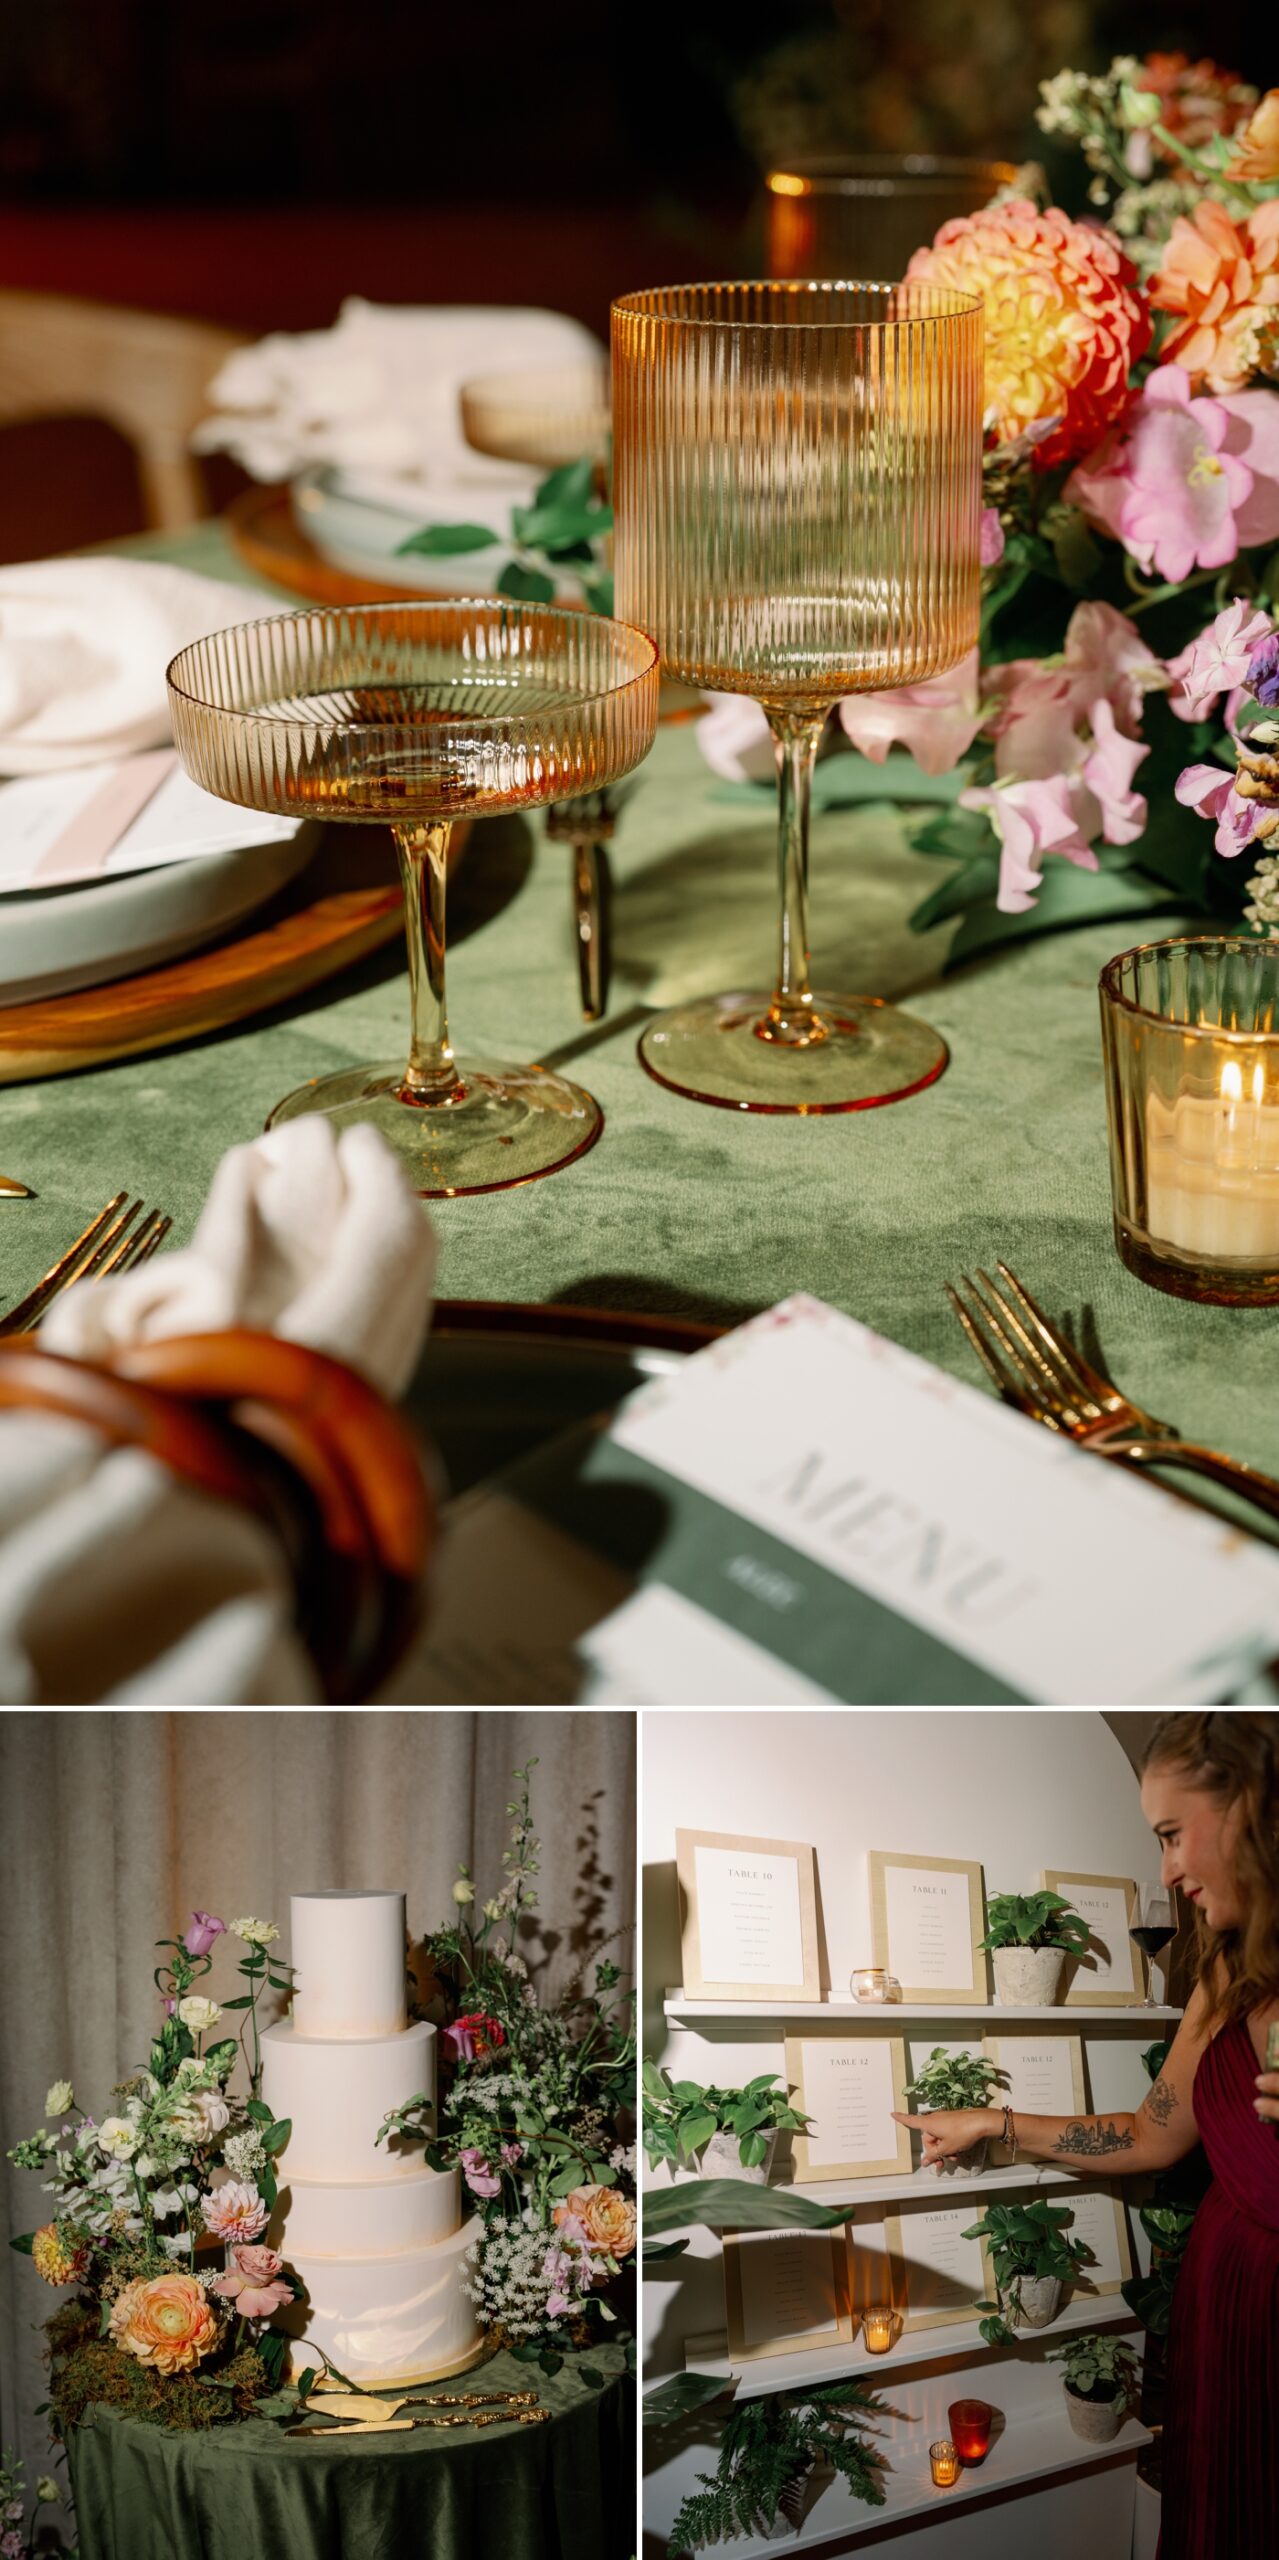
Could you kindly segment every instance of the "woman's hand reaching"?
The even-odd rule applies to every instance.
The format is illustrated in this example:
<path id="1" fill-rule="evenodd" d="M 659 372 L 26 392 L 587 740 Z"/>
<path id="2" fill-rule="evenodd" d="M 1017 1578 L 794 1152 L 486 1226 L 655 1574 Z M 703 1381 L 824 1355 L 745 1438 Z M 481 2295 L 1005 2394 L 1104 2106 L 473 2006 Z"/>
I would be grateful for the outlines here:
<path id="1" fill-rule="evenodd" d="M 894 2110 L 894 2120 L 922 2134 L 924 2165 L 937 2164 L 985 2139 L 996 2139 L 1003 2133 L 1003 2110 L 991 2107 L 933 2111 L 917 2115 Z"/>

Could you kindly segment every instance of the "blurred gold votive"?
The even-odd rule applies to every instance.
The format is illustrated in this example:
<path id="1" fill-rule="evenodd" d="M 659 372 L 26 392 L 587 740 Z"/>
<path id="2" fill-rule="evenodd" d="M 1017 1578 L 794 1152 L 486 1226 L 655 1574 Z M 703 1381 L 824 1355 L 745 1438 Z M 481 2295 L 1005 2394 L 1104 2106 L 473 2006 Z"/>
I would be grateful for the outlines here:
<path id="1" fill-rule="evenodd" d="M 1100 983 L 1115 1239 L 1121 1258 L 1141 1279 L 1170 1293 L 1217 1303 L 1251 1305 L 1279 1302 L 1279 944 L 1202 936 L 1143 946 L 1116 956 L 1101 973 Z"/>
<path id="2" fill-rule="evenodd" d="M 901 1987 L 896 1978 L 884 1968 L 872 1966 L 855 1968 L 850 1978 L 850 1990 L 854 1999 L 865 2004 L 884 2004 L 901 2002 Z"/>
<path id="3" fill-rule="evenodd" d="M 892 2308 L 874 2307 L 866 2310 L 863 2315 L 863 2332 L 868 2353 L 881 2355 L 893 2345 L 896 2315 Z"/>
<path id="4" fill-rule="evenodd" d="M 930 2465 L 934 2484 L 943 2487 L 955 2485 L 958 2480 L 960 2467 L 958 2455 L 954 2444 L 949 2440 L 940 2440 L 930 2445 Z"/>

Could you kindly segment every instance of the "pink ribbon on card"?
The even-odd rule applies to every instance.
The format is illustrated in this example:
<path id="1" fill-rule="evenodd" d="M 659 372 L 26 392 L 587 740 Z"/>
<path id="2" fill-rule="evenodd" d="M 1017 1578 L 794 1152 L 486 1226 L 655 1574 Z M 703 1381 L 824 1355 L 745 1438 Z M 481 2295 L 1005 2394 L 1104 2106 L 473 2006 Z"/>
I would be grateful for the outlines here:
<path id="1" fill-rule="evenodd" d="M 105 871 L 112 851 L 178 763 L 174 749 L 162 748 L 134 755 L 111 772 L 40 856 L 31 877 L 45 885 L 62 879 L 83 878 Z"/>

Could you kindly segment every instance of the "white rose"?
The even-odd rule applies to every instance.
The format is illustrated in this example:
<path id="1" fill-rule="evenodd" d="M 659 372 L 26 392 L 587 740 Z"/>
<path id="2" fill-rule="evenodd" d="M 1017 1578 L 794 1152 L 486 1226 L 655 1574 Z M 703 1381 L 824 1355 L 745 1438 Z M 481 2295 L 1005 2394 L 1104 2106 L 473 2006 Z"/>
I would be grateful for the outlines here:
<path id="1" fill-rule="evenodd" d="M 229 1924 L 230 1932 L 252 1946 L 265 1948 L 279 1939 L 279 1929 L 273 1924 L 250 1917 L 242 1917 Z"/>
<path id="2" fill-rule="evenodd" d="M 46 2095 L 45 2108 L 46 2117 L 60 2116 L 69 2112 L 74 2105 L 73 2084 L 67 2079 L 59 2079 L 52 2084 Z"/>
<path id="3" fill-rule="evenodd" d="M 36 2498 L 39 2503 L 61 2503 L 61 2493 L 57 2482 L 49 2475 L 39 2475 L 36 2482 Z"/>
<path id="4" fill-rule="evenodd" d="M 193 2103 L 201 2115 L 204 2139 L 211 2139 L 224 2131 L 230 2120 L 230 2106 L 218 2090 L 205 2090 L 195 2093 Z"/>
<path id="5" fill-rule="evenodd" d="M 178 2019 L 194 2033 L 202 2033 L 211 2028 L 221 2014 L 219 2004 L 207 1998 L 196 1995 L 189 1995 L 179 2002 L 177 2010 Z"/>
<path id="6" fill-rule="evenodd" d="M 462 1877 L 452 1886 L 452 1897 L 456 1905 L 463 1907 L 473 1903 L 475 1899 L 475 1888 L 469 1878 Z"/>
<path id="7" fill-rule="evenodd" d="M 112 2116 L 104 2120 L 97 2133 L 100 2147 L 114 2160 L 123 2162 L 131 2159 L 137 2148 L 138 2136 L 135 2126 L 122 2117 Z"/>

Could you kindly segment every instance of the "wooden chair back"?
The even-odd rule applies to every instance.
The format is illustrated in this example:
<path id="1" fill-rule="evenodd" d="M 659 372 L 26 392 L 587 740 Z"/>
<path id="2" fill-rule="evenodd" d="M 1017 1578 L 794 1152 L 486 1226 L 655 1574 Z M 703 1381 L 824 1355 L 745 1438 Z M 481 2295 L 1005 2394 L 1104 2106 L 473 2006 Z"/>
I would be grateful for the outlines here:
<path id="1" fill-rule="evenodd" d="M 156 530 L 179 530 L 209 513 L 202 475 L 187 445 L 191 430 L 207 410 L 207 385 L 228 355 L 245 341 L 240 335 L 211 324 L 68 297 L 0 289 L 0 423 L 75 414 L 103 418 L 127 438 L 136 452 L 149 524 Z"/>

